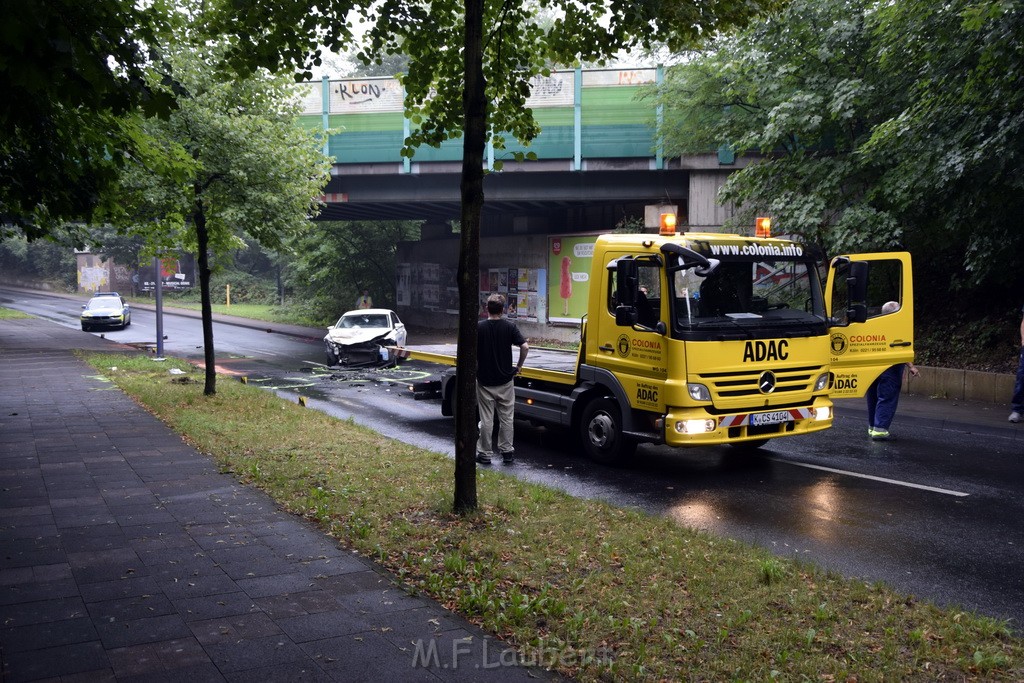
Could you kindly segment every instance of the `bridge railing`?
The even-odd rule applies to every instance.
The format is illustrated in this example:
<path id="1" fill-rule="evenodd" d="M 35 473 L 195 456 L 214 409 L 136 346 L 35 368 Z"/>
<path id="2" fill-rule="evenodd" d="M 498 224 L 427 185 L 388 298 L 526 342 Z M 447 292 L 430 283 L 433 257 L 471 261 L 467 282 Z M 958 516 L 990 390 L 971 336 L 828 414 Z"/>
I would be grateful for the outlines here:
<path id="1" fill-rule="evenodd" d="M 541 134 L 528 146 L 520 145 L 513 137 L 506 136 L 506 150 L 487 149 L 488 166 L 493 166 L 494 158 L 510 158 L 514 152 L 533 152 L 542 160 L 569 160 L 571 170 L 582 170 L 587 159 L 649 158 L 652 168 L 663 168 L 663 156 L 655 130 L 660 111 L 654 99 L 640 97 L 643 87 L 662 81 L 662 69 L 654 68 L 556 71 L 533 79 L 527 103 L 541 127 Z M 333 80 L 325 77 L 322 81 L 302 84 L 302 124 L 310 129 L 333 130 L 325 142 L 325 153 L 335 158 L 337 164 L 400 162 L 406 172 L 411 169 L 411 161 L 399 155 L 405 139 L 411 132 L 411 121 L 404 116 L 402 86 L 397 78 L 357 78 Z M 414 162 L 462 161 L 462 139 L 445 141 L 439 148 L 421 147 L 416 151 Z"/>

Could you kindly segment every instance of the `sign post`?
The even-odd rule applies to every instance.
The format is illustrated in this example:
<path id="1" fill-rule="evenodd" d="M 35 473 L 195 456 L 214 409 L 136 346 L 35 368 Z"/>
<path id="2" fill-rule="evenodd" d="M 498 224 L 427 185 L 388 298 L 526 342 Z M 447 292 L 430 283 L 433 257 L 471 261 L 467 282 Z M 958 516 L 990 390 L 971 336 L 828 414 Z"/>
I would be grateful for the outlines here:
<path id="1" fill-rule="evenodd" d="M 159 257 L 154 256 L 153 261 L 154 275 L 155 273 L 154 282 L 156 321 L 156 356 L 154 360 L 159 361 L 163 361 L 163 335 L 162 304 L 162 288 L 161 265 Z"/>

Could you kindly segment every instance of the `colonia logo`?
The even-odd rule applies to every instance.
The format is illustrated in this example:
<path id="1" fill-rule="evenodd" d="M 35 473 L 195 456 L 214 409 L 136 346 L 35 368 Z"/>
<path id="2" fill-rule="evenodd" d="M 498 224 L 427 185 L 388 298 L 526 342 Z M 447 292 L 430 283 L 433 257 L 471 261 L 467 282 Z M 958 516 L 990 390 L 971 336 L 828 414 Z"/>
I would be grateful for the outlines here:
<path id="1" fill-rule="evenodd" d="M 630 350 L 630 338 L 626 335 L 621 335 L 617 341 L 617 348 L 619 355 L 624 358 L 629 356 Z"/>
<path id="2" fill-rule="evenodd" d="M 832 333 L 830 340 L 831 352 L 837 355 L 842 355 L 848 349 L 848 341 L 845 335 L 838 333 Z"/>
<path id="3" fill-rule="evenodd" d="M 788 357 L 788 340 L 770 341 L 748 341 L 745 345 L 743 357 L 743 362 L 756 362 L 770 360 L 786 360 Z"/>

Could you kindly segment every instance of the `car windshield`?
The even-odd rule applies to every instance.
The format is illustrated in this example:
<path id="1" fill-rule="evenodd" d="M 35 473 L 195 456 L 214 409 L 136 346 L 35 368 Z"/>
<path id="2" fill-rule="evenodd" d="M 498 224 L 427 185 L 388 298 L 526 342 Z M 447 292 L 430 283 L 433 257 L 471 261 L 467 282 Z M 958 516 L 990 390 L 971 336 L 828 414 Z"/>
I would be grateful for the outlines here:
<path id="1" fill-rule="evenodd" d="M 87 305 L 88 310 L 119 310 L 123 307 L 120 300 L 118 297 L 104 296 L 91 299 Z"/>
<path id="2" fill-rule="evenodd" d="M 369 328 L 384 328 L 389 326 L 387 316 L 380 314 L 357 314 L 343 316 L 338 322 L 337 327 L 358 329 Z"/>

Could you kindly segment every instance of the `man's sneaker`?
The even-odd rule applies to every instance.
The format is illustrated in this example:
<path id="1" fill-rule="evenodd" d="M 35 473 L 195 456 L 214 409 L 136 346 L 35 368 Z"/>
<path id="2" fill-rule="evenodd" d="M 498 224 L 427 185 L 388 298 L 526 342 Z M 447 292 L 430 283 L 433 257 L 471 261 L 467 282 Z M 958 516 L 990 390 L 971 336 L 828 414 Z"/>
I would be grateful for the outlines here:
<path id="1" fill-rule="evenodd" d="M 514 463 L 514 452 L 506 452 L 501 454 L 502 458 L 503 464 L 510 465 Z"/>
<path id="2" fill-rule="evenodd" d="M 1021 413 L 1017 411 L 1013 411 L 1009 416 L 1008 421 L 1012 423 L 1019 423 L 1021 420 Z"/>
<path id="3" fill-rule="evenodd" d="M 869 437 L 874 437 L 875 433 L 875 429 L 873 427 L 869 427 L 867 431 Z"/>
<path id="4" fill-rule="evenodd" d="M 874 429 L 870 436 L 874 440 L 886 440 L 890 438 L 890 434 L 887 430 L 883 429 Z"/>
<path id="5" fill-rule="evenodd" d="M 477 453 L 476 458 L 476 462 L 482 464 L 487 465 L 491 464 L 492 460 L 490 455 L 482 453 Z"/>

